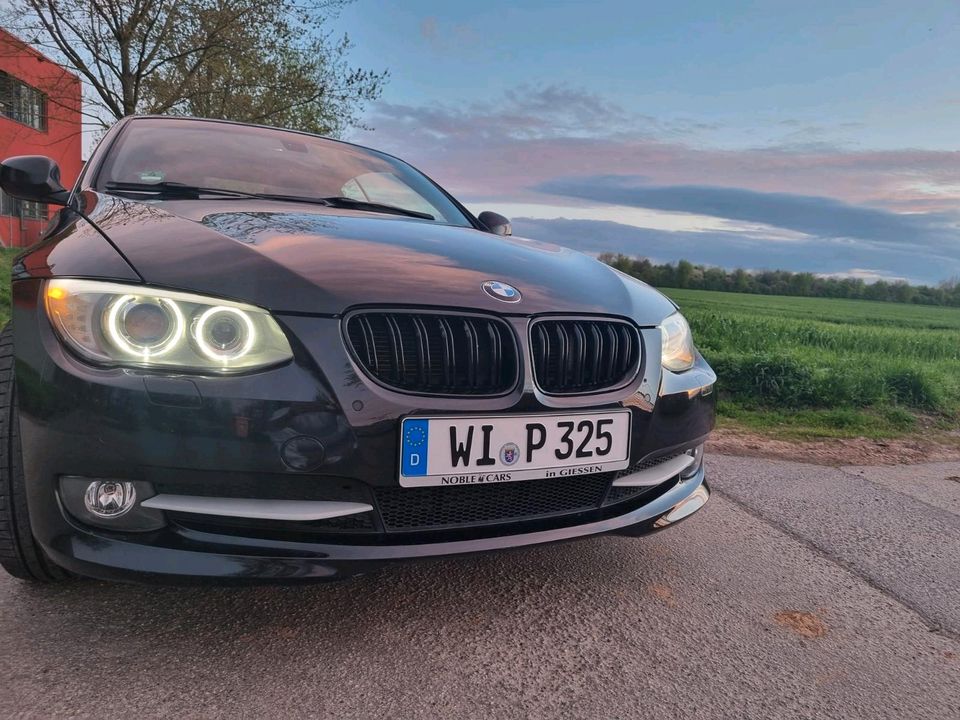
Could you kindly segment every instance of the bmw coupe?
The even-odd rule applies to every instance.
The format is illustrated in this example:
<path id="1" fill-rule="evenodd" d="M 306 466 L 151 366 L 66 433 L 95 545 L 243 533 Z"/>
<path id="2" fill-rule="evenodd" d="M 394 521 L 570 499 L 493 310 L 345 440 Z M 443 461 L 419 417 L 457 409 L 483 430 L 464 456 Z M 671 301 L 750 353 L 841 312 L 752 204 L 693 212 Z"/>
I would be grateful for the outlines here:
<path id="1" fill-rule="evenodd" d="M 283 581 L 343 578 L 401 560 L 498 550 L 605 534 L 638 536 L 676 524 L 708 501 L 702 449 L 714 422 L 714 373 L 696 350 L 686 321 L 666 296 L 588 256 L 562 247 L 512 236 L 509 220 L 491 211 L 475 216 L 439 185 L 396 157 L 359 146 L 299 132 L 220 121 L 134 116 L 118 122 L 98 145 L 72 191 L 61 186 L 57 164 L 40 155 L 9 158 L 0 166 L 0 187 L 15 198 L 58 205 L 42 240 L 19 256 L 12 267 L 12 319 L 0 337 L 0 565 L 17 577 L 47 583 L 75 575 L 139 582 Z"/>

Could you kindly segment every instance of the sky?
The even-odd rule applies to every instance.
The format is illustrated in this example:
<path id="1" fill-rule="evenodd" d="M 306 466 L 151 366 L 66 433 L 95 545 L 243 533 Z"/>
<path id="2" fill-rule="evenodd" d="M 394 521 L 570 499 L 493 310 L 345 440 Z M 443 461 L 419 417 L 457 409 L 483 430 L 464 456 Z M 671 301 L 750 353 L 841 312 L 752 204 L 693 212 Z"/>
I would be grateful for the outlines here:
<path id="1" fill-rule="evenodd" d="M 791 1 L 674 0 L 670 2 L 495 0 L 478 3 L 415 0 L 393 3 L 358 0 L 345 8 L 331 28 L 353 39 L 352 64 L 391 71 L 382 99 L 367 107 L 364 130 L 351 130 L 347 138 L 397 154 L 433 177 L 475 211 L 494 210 L 512 218 L 516 234 L 557 242 L 593 253 L 611 251 L 671 262 L 681 258 L 731 268 L 784 269 L 935 284 L 960 274 L 960 3 L 934 0 Z"/>

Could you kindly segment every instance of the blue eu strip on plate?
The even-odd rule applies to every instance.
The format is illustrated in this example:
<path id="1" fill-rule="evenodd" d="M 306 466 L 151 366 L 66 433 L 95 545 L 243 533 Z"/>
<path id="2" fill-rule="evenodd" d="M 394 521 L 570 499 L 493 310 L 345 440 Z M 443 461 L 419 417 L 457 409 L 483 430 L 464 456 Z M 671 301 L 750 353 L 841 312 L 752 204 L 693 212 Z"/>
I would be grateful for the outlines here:
<path id="1" fill-rule="evenodd" d="M 423 419 L 408 419 L 403 422 L 402 429 L 402 448 L 401 471 L 404 476 L 421 476 L 427 474 L 427 461 L 429 420 Z"/>

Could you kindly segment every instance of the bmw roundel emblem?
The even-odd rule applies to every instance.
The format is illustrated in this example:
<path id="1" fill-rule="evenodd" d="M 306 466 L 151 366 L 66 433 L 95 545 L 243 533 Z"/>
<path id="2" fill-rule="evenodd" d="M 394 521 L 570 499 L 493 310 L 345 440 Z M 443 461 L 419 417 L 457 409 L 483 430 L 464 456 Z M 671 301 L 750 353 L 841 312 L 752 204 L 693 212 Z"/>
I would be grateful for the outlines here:
<path id="1" fill-rule="evenodd" d="M 514 303 L 521 301 L 521 296 L 520 291 L 508 284 L 497 281 L 486 281 L 481 285 L 484 292 L 495 299 L 505 302 Z"/>

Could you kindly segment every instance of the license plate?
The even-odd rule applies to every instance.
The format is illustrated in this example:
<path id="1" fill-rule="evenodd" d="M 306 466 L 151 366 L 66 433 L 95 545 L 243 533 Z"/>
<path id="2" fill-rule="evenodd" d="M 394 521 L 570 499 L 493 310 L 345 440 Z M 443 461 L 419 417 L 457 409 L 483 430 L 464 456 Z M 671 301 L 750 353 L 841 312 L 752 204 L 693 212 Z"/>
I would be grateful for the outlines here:
<path id="1" fill-rule="evenodd" d="M 572 414 L 566 413 L 498 416 L 410 417 L 402 420 L 401 433 L 400 485 L 404 487 L 480 484 L 599 473 L 624 469 L 629 465 L 629 451 L 631 412 L 626 409 Z"/>

